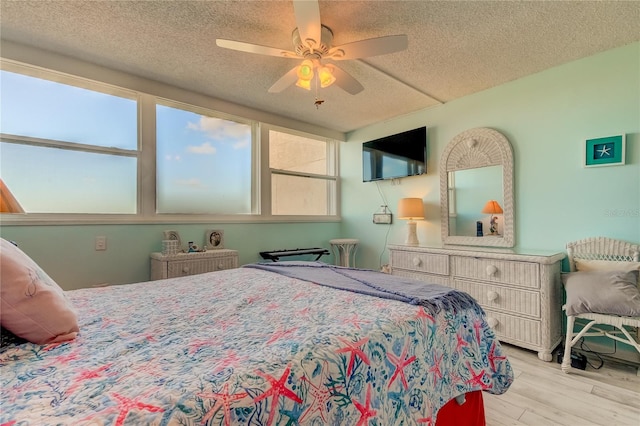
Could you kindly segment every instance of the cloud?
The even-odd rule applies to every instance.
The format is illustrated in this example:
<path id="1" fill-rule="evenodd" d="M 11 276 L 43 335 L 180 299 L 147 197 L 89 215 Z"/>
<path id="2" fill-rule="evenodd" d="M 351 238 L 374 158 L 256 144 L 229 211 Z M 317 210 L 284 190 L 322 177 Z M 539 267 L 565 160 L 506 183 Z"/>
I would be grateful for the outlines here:
<path id="1" fill-rule="evenodd" d="M 197 146 L 190 145 L 187 147 L 187 151 L 191 153 L 198 154 L 212 155 L 216 153 L 216 148 L 212 146 L 210 142 L 206 142 L 201 145 Z"/>
<path id="2" fill-rule="evenodd" d="M 234 147 L 244 147 L 250 145 L 251 137 L 251 127 L 245 124 L 235 122 L 201 115 L 198 123 L 189 122 L 186 128 L 205 133 L 208 138 L 220 142 L 233 142 Z"/>
<path id="3" fill-rule="evenodd" d="M 247 138 L 247 139 L 240 140 L 233 144 L 233 148 L 236 149 L 240 149 L 250 146 L 250 139 Z"/>

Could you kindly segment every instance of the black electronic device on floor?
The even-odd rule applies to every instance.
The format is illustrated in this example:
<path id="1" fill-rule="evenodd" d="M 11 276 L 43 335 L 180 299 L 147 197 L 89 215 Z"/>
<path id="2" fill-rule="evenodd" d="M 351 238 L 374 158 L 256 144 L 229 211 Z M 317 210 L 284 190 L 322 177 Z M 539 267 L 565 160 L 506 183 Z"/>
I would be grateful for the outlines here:
<path id="1" fill-rule="evenodd" d="M 587 359 L 585 355 L 581 354 L 571 351 L 571 367 L 576 369 L 585 370 L 587 363 Z M 560 365 L 563 361 L 564 355 L 564 349 L 560 348 L 558 352 L 557 361 Z"/>

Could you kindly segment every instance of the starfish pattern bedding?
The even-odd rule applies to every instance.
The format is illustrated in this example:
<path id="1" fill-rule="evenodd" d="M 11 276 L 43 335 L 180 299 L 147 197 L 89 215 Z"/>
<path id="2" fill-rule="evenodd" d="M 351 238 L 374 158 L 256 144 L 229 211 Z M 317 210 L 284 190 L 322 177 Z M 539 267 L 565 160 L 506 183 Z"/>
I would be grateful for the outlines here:
<path id="1" fill-rule="evenodd" d="M 512 369 L 479 306 L 436 310 L 397 301 L 336 289 L 258 269 L 242 268 L 180 278 L 66 292 L 78 312 L 81 333 L 74 341 L 45 345 L 30 344 L 10 345 L 0 353 L 0 424 L 33 425 L 353 425 L 435 424 L 438 410 L 454 397 L 477 389 L 501 395 L 513 381 Z"/>

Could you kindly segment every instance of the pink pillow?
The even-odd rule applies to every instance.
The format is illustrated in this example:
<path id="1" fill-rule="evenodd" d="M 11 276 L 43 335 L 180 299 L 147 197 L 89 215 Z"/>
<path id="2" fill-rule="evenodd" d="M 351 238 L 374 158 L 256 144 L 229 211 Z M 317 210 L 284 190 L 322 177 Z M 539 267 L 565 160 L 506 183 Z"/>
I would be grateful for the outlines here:
<path id="1" fill-rule="evenodd" d="M 73 307 L 66 297 L 63 290 L 31 259 L 16 246 L 0 237 L 0 320 L 2 327 L 22 338 L 34 343 L 43 344 L 74 339 L 79 331 L 77 316 Z"/>

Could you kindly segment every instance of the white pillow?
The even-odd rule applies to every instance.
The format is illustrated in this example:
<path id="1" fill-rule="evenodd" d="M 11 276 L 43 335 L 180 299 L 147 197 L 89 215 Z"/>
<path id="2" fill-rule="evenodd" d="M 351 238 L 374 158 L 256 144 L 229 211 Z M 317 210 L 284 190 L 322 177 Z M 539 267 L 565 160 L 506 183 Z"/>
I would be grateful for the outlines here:
<path id="1" fill-rule="evenodd" d="M 39 344 L 58 342 L 75 339 L 79 331 L 76 312 L 60 286 L 52 279 L 27 255 L 7 240 L 0 238 L 0 323 L 3 329 L 8 330 L 20 338 Z"/>

